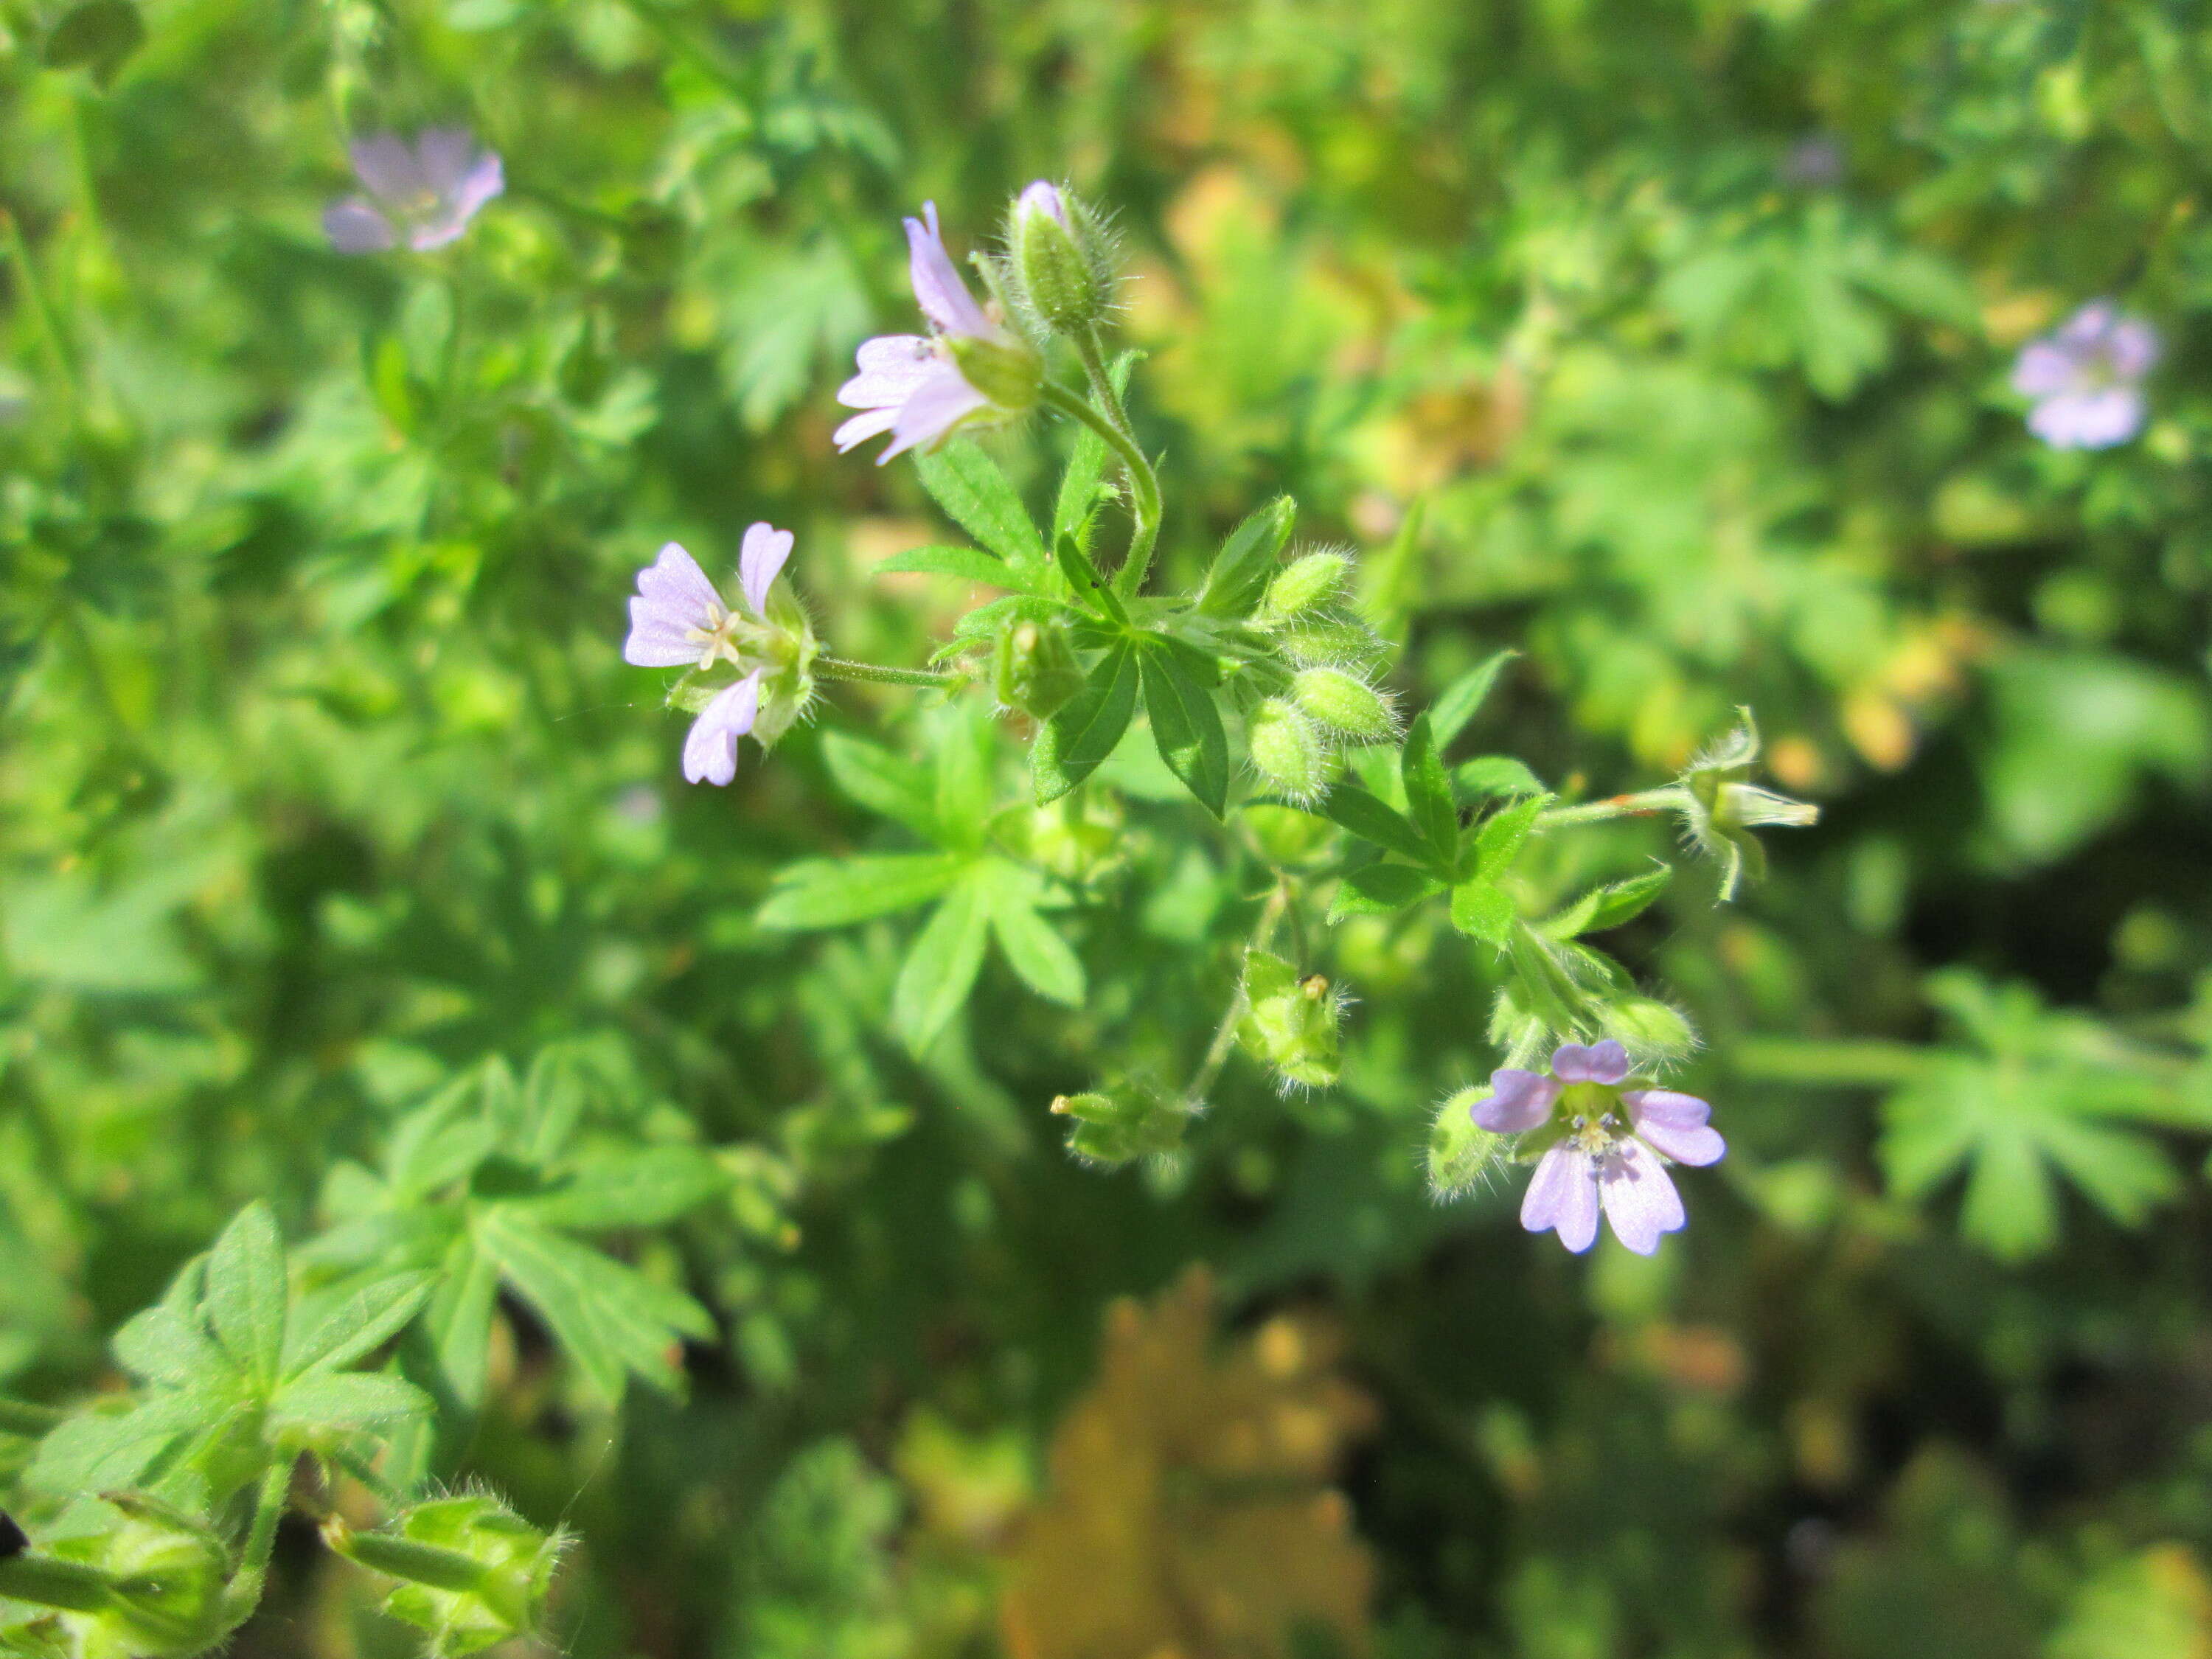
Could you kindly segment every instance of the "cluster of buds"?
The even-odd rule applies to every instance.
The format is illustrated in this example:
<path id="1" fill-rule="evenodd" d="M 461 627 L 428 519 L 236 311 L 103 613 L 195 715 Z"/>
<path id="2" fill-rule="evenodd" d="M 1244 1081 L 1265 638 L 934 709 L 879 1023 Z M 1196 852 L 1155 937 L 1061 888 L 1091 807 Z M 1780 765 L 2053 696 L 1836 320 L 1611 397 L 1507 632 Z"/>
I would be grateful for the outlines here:
<path id="1" fill-rule="evenodd" d="M 536 1528 L 489 1494 L 470 1493 L 418 1504 L 402 1512 L 387 1529 L 358 1533 L 336 1516 L 324 1523 L 325 1540 L 336 1553 L 398 1582 L 384 1604 L 386 1613 L 428 1633 L 430 1659 L 454 1659 L 536 1631 L 554 1570 L 568 1542 L 565 1534 Z"/>
<path id="2" fill-rule="evenodd" d="M 0 1598 L 41 1610 L 17 1622 L 0 1622 L 0 1652 L 64 1659 L 181 1659 L 217 1644 L 252 1603 L 230 1595 L 234 1562 L 221 1539 L 200 1521 L 143 1493 L 113 1492 L 79 1513 L 84 1529 L 48 1540 L 35 1552 L 10 1520 L 5 1541 L 15 1547 L 0 1563 Z"/>
<path id="3" fill-rule="evenodd" d="M 1388 652 L 1387 644 L 1348 603 L 1346 594 L 1352 564 L 1349 555 L 1334 549 L 1304 552 L 1276 572 L 1252 620 L 1279 654 L 1282 684 L 1252 708 L 1247 718 L 1248 748 L 1255 769 L 1270 789 L 1293 803 L 1310 803 L 1327 790 L 1344 748 L 1395 742 L 1401 727 L 1395 702 L 1371 678 Z"/>
<path id="4" fill-rule="evenodd" d="M 1340 1034 L 1347 997 L 1321 974 L 1301 975 L 1290 962 L 1270 952 L 1255 949 L 1248 952 L 1242 987 L 1243 1012 L 1235 1029 L 1238 1044 L 1272 1071 L 1284 1088 L 1326 1088 L 1337 1082 L 1340 1063 Z"/>

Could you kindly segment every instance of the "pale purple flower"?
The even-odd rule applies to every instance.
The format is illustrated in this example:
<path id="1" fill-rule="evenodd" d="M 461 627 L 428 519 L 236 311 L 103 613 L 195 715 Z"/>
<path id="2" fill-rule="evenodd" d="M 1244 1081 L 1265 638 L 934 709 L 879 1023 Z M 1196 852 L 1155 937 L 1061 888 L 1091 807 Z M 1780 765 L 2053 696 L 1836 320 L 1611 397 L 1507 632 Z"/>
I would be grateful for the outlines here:
<path id="1" fill-rule="evenodd" d="M 638 594 L 630 600 L 631 629 L 624 647 L 624 659 L 637 666 L 710 668 L 719 659 L 744 668 L 746 645 L 763 629 L 769 589 L 791 555 L 794 535 L 760 521 L 746 529 L 740 550 L 739 585 L 744 608 L 727 607 L 713 583 L 681 545 L 671 541 L 637 576 Z M 698 714 L 684 743 L 683 763 L 686 781 L 726 785 L 734 778 L 738 738 L 751 731 L 759 711 L 762 670 L 757 666 L 720 692 Z"/>
<path id="2" fill-rule="evenodd" d="M 870 338 L 857 349 L 858 374 L 838 390 L 838 402 L 863 411 L 842 423 L 832 438 L 841 453 L 885 431 L 894 438 L 878 458 L 878 465 L 915 445 L 932 443 L 991 407 L 992 399 L 966 379 L 946 342 L 954 338 L 1012 344 L 975 301 L 944 247 L 933 203 L 927 203 L 921 220 L 905 218 L 912 288 L 922 310 L 939 332 L 930 337 L 897 335 Z"/>
<path id="3" fill-rule="evenodd" d="M 1723 1139 L 1709 1127 L 1710 1106 L 1701 1099 L 1662 1089 L 1620 1089 L 1632 1068 L 1621 1044 L 1608 1039 L 1589 1046 L 1563 1044 L 1554 1052 L 1550 1075 L 1505 1067 L 1492 1073 L 1491 1094 L 1471 1109 L 1475 1123 L 1494 1133 L 1523 1133 L 1546 1125 L 1571 1085 L 1589 1085 L 1568 1098 L 1570 1121 L 1565 1135 L 1545 1152 L 1529 1183 L 1520 1213 L 1528 1231 L 1555 1231 L 1566 1248 L 1579 1254 L 1594 1243 L 1601 1212 L 1623 1244 L 1641 1255 L 1654 1253 L 1662 1235 L 1686 1224 L 1680 1198 L 1664 1167 L 1668 1161 L 1698 1166 L 1713 1164 L 1726 1152 Z"/>
<path id="4" fill-rule="evenodd" d="M 429 251 L 459 238 L 478 210 L 504 191 L 503 167 L 497 153 L 478 148 L 470 132 L 455 127 L 423 130 L 411 144 L 394 133 L 380 134 L 356 140 L 349 147 L 354 170 L 368 193 L 334 203 L 324 212 L 324 228 L 335 250 L 347 254 L 386 250 L 403 239 L 416 251 Z"/>
<path id="5" fill-rule="evenodd" d="M 2122 314 L 2110 301 L 2100 300 L 2081 307 L 2057 331 L 2022 349 L 2011 374 L 2014 390 L 2035 401 L 2027 421 L 2030 429 L 2047 444 L 2058 448 L 2106 448 L 2126 442 L 2141 430 L 2148 410 L 2141 384 L 2160 357 L 2158 334 L 2144 321 Z"/>

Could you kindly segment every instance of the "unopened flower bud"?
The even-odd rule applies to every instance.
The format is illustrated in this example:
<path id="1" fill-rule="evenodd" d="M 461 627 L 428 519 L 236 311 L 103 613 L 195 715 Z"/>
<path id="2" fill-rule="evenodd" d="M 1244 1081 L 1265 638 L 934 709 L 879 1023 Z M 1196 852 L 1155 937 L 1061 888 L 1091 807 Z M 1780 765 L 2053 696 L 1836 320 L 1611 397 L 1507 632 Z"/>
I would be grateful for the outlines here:
<path id="1" fill-rule="evenodd" d="M 1273 580 L 1259 611 L 1259 621 L 1268 624 L 1285 623 L 1340 599 L 1352 567 L 1352 560 L 1344 553 L 1325 550 L 1305 554 L 1282 568 Z"/>
<path id="2" fill-rule="evenodd" d="M 1300 976 L 1289 962 L 1267 951 L 1248 952 L 1243 988 L 1248 1007 L 1237 1029 L 1237 1042 L 1250 1054 L 1276 1072 L 1285 1085 L 1325 1088 L 1338 1080 L 1340 1051 L 1340 1036 L 1346 999 L 1321 975 Z"/>
<path id="3" fill-rule="evenodd" d="M 476 1493 L 420 1504 L 403 1512 L 387 1531 L 356 1532 L 335 1517 L 325 1524 L 325 1538 L 335 1553 L 401 1583 L 389 1595 L 384 1607 L 390 1615 L 433 1633 L 432 1652 L 439 1659 L 452 1659 L 535 1631 L 553 1572 L 566 1541 L 562 1534 L 538 1529 L 488 1494 Z"/>
<path id="4" fill-rule="evenodd" d="M 1341 607 L 1332 605 L 1316 608 L 1284 625 L 1277 637 L 1285 655 L 1301 666 L 1326 665 L 1355 671 L 1373 664 L 1389 653 L 1389 646 L 1370 627 Z"/>
<path id="5" fill-rule="evenodd" d="M 1268 786 L 1294 803 L 1318 799 L 1328 781 L 1328 753 L 1310 720 L 1295 707 L 1280 698 L 1268 698 L 1255 708 L 1248 721 L 1248 745 L 1254 769 Z"/>
<path id="6" fill-rule="evenodd" d="M 1078 199 L 1045 180 L 1029 185 L 1015 202 L 1008 232 L 1008 270 L 1018 301 L 1054 332 L 1078 336 L 1104 321 L 1111 304 L 1115 276 L 1114 262 L 1107 240 L 1089 210 Z"/>
<path id="7" fill-rule="evenodd" d="M 1383 695 L 1362 680 L 1335 667 L 1315 667 L 1300 671 L 1293 679 L 1291 696 L 1301 710 L 1332 732 L 1357 743 L 1367 744 L 1390 741 L 1397 733 L 1395 712 Z"/>
<path id="8" fill-rule="evenodd" d="M 1604 1034 L 1620 1042 L 1642 1069 L 1681 1062 L 1696 1049 L 1698 1039 L 1686 1017 L 1668 1005 L 1649 998 L 1632 997 L 1603 1006 L 1599 1018 Z"/>
<path id="9" fill-rule="evenodd" d="M 1054 1097 L 1050 1108 L 1052 1114 L 1073 1119 L 1066 1146 L 1079 1158 L 1103 1165 L 1120 1165 L 1141 1157 L 1160 1161 L 1172 1160 L 1181 1152 L 1191 1112 L 1190 1107 L 1146 1080 L 1127 1079 L 1104 1090 Z"/>
<path id="10" fill-rule="evenodd" d="M 1065 628 L 1057 623 L 1016 619 L 1000 631 L 995 653 L 996 692 L 1000 703 L 1041 720 L 1048 719 L 1067 703 L 1083 686 L 1084 678 Z"/>
<path id="11" fill-rule="evenodd" d="M 1471 1109 L 1491 1093 L 1486 1087 L 1474 1087 L 1456 1091 L 1443 1103 L 1434 1121 L 1426 1153 L 1427 1173 L 1432 1191 L 1440 1198 L 1462 1197 L 1488 1180 L 1510 1158 L 1511 1138 L 1486 1130 L 1474 1121 Z"/>

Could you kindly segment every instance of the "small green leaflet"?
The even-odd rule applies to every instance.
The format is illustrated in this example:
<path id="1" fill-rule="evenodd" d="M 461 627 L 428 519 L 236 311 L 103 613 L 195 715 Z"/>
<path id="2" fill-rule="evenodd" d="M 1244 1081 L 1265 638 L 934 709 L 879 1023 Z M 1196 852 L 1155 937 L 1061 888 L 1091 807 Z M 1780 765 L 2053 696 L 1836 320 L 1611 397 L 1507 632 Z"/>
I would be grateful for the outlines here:
<path id="1" fill-rule="evenodd" d="M 1085 685 L 1073 700 L 1042 728 L 1030 750 L 1037 803 L 1048 805 L 1079 784 L 1112 753 L 1135 711 L 1139 675 L 1133 641 L 1121 641 L 1109 647 L 1092 667 Z"/>
<path id="2" fill-rule="evenodd" d="M 1189 649 L 1164 641 L 1148 641 L 1140 656 L 1145 702 L 1160 757 L 1217 820 L 1224 815 L 1228 775 L 1227 742 L 1212 690 L 1199 678 Z"/>
<path id="3" fill-rule="evenodd" d="M 1448 750 L 1486 700 L 1503 670 L 1521 653 L 1510 648 L 1498 652 L 1474 669 L 1460 676 L 1443 691 L 1429 711 L 1434 744 L 1439 752 Z"/>
<path id="4" fill-rule="evenodd" d="M 1295 522 L 1296 505 L 1289 496 L 1279 496 L 1246 518 L 1230 535 L 1215 557 L 1196 603 L 1198 611 L 1210 616 L 1240 618 L 1250 616 L 1264 597 Z"/>
<path id="5" fill-rule="evenodd" d="M 915 455 L 917 471 L 925 488 L 949 516 L 1031 584 L 1040 580 L 1048 562 L 1046 549 L 1018 495 L 996 463 L 971 441 L 963 439 Z"/>

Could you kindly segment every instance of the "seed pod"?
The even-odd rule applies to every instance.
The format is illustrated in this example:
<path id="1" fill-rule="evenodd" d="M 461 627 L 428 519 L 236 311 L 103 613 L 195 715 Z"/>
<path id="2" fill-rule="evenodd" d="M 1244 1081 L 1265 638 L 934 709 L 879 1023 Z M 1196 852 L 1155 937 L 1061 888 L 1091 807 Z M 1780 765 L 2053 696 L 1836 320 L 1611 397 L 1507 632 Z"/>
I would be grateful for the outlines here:
<path id="1" fill-rule="evenodd" d="M 1248 1007 L 1237 1029 L 1237 1040 L 1246 1051 L 1276 1072 L 1285 1085 L 1322 1088 L 1333 1085 L 1339 1076 L 1344 998 L 1322 975 L 1299 976 L 1289 962 L 1267 951 L 1249 951 L 1243 985 Z"/>
<path id="2" fill-rule="evenodd" d="M 1291 696 L 1299 709 L 1334 734 L 1358 744 L 1387 743 L 1397 734 L 1396 714 L 1388 698 L 1364 681 L 1335 667 L 1316 667 L 1302 670 L 1292 679 Z"/>
<path id="3" fill-rule="evenodd" d="M 1125 1164 L 1141 1157 L 1170 1162 L 1180 1153 L 1192 1111 L 1188 1105 L 1146 1080 L 1125 1079 L 1106 1089 L 1055 1097 L 1050 1108 L 1052 1114 L 1073 1119 L 1066 1143 L 1071 1152 L 1085 1160 L 1111 1166 Z"/>
<path id="4" fill-rule="evenodd" d="M 1350 557 L 1340 552 L 1324 550 L 1305 554 L 1279 571 L 1269 586 L 1257 618 L 1264 624 L 1278 624 L 1304 615 L 1316 609 L 1335 601 L 1340 597 L 1352 564 Z"/>
<path id="5" fill-rule="evenodd" d="M 1310 720 L 1296 708 L 1280 698 L 1270 698 L 1256 706 L 1248 721 L 1248 746 L 1254 768 L 1267 784 L 1291 801 L 1304 802 L 1316 799 L 1324 790 L 1328 779 L 1328 758 L 1326 748 Z"/>
<path id="6" fill-rule="evenodd" d="M 400 1582 L 384 1604 L 391 1615 L 432 1633 L 430 1651 L 435 1659 L 455 1659 L 535 1630 L 555 1566 L 567 1541 L 562 1534 L 538 1529 L 488 1494 L 475 1493 L 416 1504 L 402 1513 L 387 1530 L 356 1533 L 335 1516 L 324 1524 L 325 1539 L 336 1553 Z"/>
<path id="7" fill-rule="evenodd" d="M 1444 1101 L 1435 1119 L 1426 1153 L 1427 1173 L 1432 1191 L 1441 1199 L 1463 1196 L 1481 1184 L 1510 1158 L 1510 1138 L 1490 1132 L 1474 1121 L 1471 1109 L 1489 1094 L 1487 1088 L 1472 1087 L 1457 1091 Z"/>

